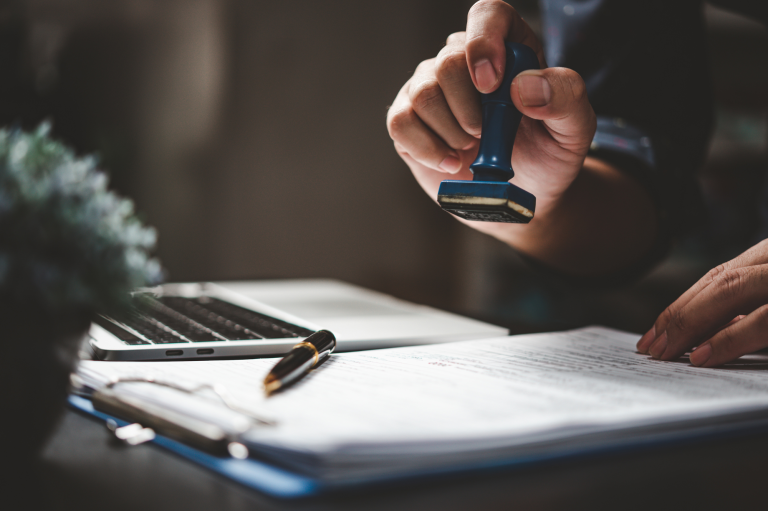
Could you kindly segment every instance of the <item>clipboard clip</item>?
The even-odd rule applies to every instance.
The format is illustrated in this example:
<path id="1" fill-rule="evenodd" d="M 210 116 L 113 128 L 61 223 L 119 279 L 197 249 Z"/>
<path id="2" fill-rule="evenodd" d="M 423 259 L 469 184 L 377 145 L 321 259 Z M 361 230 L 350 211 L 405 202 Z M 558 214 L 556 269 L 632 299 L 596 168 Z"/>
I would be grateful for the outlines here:
<path id="1" fill-rule="evenodd" d="M 127 445 L 134 446 L 153 440 L 156 436 L 156 435 L 153 429 L 145 427 L 138 423 L 134 423 L 123 426 L 119 426 L 116 420 L 109 418 L 106 422 L 107 429 L 108 429 L 114 434 L 115 438 Z"/>
<path id="2" fill-rule="evenodd" d="M 115 390 L 116 385 L 126 383 L 148 383 L 165 387 L 189 394 L 198 394 L 207 389 L 227 408 L 246 418 L 250 426 L 275 426 L 275 422 L 237 405 L 223 386 L 206 384 L 191 388 L 143 377 L 141 378 L 116 378 L 92 393 L 91 400 L 95 409 L 130 422 L 121 427 L 115 419 L 107 419 L 107 427 L 119 441 L 132 447 L 153 440 L 157 433 L 216 455 L 244 459 L 250 455 L 246 446 L 239 442 L 239 435 L 244 431 L 238 430 L 228 430 L 218 424 L 186 415 L 134 396 L 122 394 Z"/>

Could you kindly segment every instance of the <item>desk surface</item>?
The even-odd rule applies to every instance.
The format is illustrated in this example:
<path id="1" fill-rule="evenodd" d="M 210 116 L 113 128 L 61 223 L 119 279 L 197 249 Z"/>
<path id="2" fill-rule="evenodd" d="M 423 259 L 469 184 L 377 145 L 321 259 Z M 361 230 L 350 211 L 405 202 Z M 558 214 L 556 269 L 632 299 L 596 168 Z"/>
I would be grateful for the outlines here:
<path id="1" fill-rule="evenodd" d="M 589 509 L 734 509 L 755 508 L 765 504 L 765 484 L 768 477 L 768 435 L 754 436 L 595 458 L 573 462 L 542 465 L 534 469 L 516 470 L 490 476 L 467 478 L 299 501 L 278 501 L 255 493 L 151 445 L 128 448 L 114 444 L 102 423 L 69 410 L 44 453 L 39 489 L 47 510 L 148 510 L 220 511 L 241 510 L 307 509 L 425 510 L 498 509 L 560 510 Z"/>

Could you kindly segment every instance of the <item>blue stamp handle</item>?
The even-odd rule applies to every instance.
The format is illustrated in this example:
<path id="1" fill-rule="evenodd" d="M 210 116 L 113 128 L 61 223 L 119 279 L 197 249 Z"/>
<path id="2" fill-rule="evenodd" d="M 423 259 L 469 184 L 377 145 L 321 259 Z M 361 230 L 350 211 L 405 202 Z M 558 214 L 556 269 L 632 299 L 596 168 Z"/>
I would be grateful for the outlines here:
<path id="1" fill-rule="evenodd" d="M 510 87 L 513 80 L 520 72 L 530 69 L 539 69 L 538 58 L 532 49 L 523 44 L 507 42 L 505 46 L 506 50 L 506 64 L 502 82 L 494 92 L 481 95 L 482 113 L 482 130 L 480 146 L 476 160 L 470 167 L 474 175 L 473 181 L 490 181 L 499 182 L 508 181 L 515 175 L 511 165 L 511 156 L 516 135 L 522 115 L 515 107 L 510 97 Z"/>

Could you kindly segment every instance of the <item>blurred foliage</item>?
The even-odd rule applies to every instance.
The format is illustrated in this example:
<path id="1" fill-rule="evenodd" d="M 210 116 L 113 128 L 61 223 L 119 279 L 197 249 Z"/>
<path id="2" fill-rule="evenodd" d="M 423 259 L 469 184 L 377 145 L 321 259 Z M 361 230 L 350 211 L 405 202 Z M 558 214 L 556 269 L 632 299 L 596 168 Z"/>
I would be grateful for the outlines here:
<path id="1" fill-rule="evenodd" d="M 161 264 L 149 254 L 156 244 L 156 230 L 144 226 L 135 216 L 132 201 L 122 198 L 107 189 L 107 176 L 96 168 L 94 157 L 77 158 L 70 149 L 49 137 L 49 125 L 43 124 L 31 134 L 16 130 L 0 130 L 0 302 L 6 311 L 36 312 L 42 320 L 60 317 L 75 313 L 114 312 L 126 306 L 132 289 L 159 283 L 162 277 Z"/>

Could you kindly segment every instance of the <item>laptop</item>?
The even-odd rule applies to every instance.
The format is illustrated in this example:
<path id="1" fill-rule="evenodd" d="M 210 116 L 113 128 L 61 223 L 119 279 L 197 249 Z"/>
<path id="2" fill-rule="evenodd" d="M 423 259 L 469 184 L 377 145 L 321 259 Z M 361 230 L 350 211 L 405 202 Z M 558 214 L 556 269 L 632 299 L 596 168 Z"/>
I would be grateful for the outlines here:
<path id="1" fill-rule="evenodd" d="M 133 293 L 131 310 L 119 317 L 99 316 L 93 321 L 90 331 L 90 345 L 95 358 L 103 360 L 160 360 L 282 355 L 319 328 L 330 330 L 337 338 L 337 352 L 457 341 L 509 335 L 507 329 L 422 305 L 418 305 L 360 287 L 334 280 L 317 279 L 312 280 L 291 280 L 169 284 Z"/>

